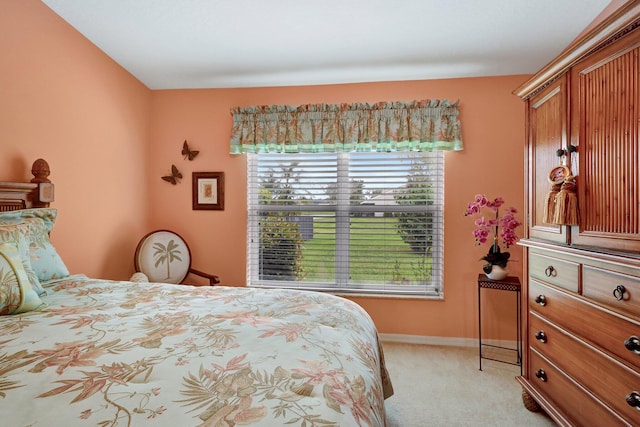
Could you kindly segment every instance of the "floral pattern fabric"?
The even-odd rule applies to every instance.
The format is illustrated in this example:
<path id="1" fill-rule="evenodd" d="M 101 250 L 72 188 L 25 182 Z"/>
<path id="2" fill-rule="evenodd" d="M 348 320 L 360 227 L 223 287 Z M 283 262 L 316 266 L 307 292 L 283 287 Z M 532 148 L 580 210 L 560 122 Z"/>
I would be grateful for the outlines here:
<path id="1" fill-rule="evenodd" d="M 2 219 L 0 214 L 0 244 L 6 243 L 17 244 L 22 261 L 23 267 L 33 290 L 39 295 L 41 295 L 45 292 L 41 285 L 40 281 L 37 274 L 33 269 L 31 262 L 31 257 L 30 244 L 26 237 L 29 235 L 30 226 L 28 224 L 20 223 L 9 225 L 3 224 Z"/>
<path id="2" fill-rule="evenodd" d="M 54 247 L 51 242 L 49 236 L 54 226 L 57 215 L 57 209 L 53 208 L 35 208 L 11 211 L 0 212 L 0 225 L 22 224 L 26 224 L 30 227 L 24 235 L 29 244 L 29 254 L 31 267 L 40 281 L 45 281 L 62 278 L 70 275 L 69 271 Z M 40 293 L 36 284 L 32 283 L 34 287 Z"/>
<path id="3" fill-rule="evenodd" d="M 268 153 L 367 152 L 455 150 L 463 150 L 458 104 L 443 100 L 427 100 L 411 102 L 383 102 L 372 104 L 362 103 L 333 105 L 329 104 L 313 104 L 297 106 L 278 105 L 268 106 L 237 107 L 232 109 L 233 122 L 230 141 L 231 154 L 250 153 Z"/>
<path id="4" fill-rule="evenodd" d="M 45 283 L 44 306 L 27 313 L 0 317 L 0 411 L 3 415 L 3 424 L 15 426 L 137 426 L 284 426 L 384 426 L 384 399 L 393 394 L 374 324 L 363 309 L 351 301 L 323 293 L 226 287 L 195 287 L 154 283 L 115 282 L 71 276 L 61 280 Z"/>
<path id="5" fill-rule="evenodd" d="M 20 254 L 17 243 L 6 243 L 0 243 L 0 316 L 15 314 L 33 310 L 42 304 L 36 292 L 32 287 L 24 267 Z"/>

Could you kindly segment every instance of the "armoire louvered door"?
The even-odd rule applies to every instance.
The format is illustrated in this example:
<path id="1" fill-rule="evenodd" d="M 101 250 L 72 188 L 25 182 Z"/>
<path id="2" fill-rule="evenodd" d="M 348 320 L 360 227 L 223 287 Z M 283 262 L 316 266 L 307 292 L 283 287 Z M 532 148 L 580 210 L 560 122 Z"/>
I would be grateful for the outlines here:
<path id="1" fill-rule="evenodd" d="M 529 217 L 528 237 L 544 239 L 560 243 L 568 243 L 567 227 L 551 223 L 545 222 L 544 212 L 551 183 L 548 180 L 548 174 L 551 169 L 559 165 L 563 159 L 557 156 L 555 152 L 566 148 L 568 139 L 567 112 L 567 78 L 563 75 L 530 99 L 528 112 L 529 136 L 527 167 L 530 175 L 528 192 L 529 196 L 527 201 Z M 565 158 L 569 167 L 569 159 Z"/>
<path id="2" fill-rule="evenodd" d="M 578 146 L 579 168 L 577 181 L 580 218 L 580 225 L 571 229 L 571 241 L 572 245 L 582 245 L 626 251 L 640 251 L 640 215 L 638 131 L 640 116 L 640 33 L 614 44 L 573 67 L 571 73 L 572 88 L 571 107 L 572 143 Z"/>

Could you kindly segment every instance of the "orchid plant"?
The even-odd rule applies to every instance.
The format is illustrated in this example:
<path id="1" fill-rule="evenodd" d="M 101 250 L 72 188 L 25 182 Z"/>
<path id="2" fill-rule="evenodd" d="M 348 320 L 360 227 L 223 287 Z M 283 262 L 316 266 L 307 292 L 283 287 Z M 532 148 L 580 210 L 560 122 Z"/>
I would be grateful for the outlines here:
<path id="1" fill-rule="evenodd" d="M 483 268 L 486 272 L 490 272 L 493 264 L 505 268 L 510 257 L 510 252 L 502 252 L 498 243 L 498 235 L 501 238 L 506 248 L 516 243 L 519 239 L 514 230 L 522 224 L 515 216 L 517 210 L 512 207 L 506 208 L 504 215 L 500 216 L 499 212 L 504 203 L 503 197 L 498 197 L 491 201 L 483 194 L 477 194 L 473 202 L 469 203 L 464 216 L 474 216 L 480 214 L 485 207 L 494 213 L 491 217 L 487 218 L 483 215 L 475 220 L 476 229 L 473 232 L 477 246 L 487 242 L 493 233 L 491 242 L 492 244 L 488 254 L 481 258 L 488 263 Z"/>

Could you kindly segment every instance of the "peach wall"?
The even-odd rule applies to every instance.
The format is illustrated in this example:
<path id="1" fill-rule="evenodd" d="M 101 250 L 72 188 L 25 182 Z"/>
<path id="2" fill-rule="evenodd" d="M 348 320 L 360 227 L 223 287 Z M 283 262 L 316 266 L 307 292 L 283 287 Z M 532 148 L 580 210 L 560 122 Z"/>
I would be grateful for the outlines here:
<path id="1" fill-rule="evenodd" d="M 140 234 L 146 221 L 146 211 L 150 201 L 146 194 L 147 174 L 146 152 L 148 143 L 151 94 L 149 90 L 38 0 L 0 0 L 0 146 L 0 180 L 29 180 L 31 164 L 40 156 L 48 161 L 52 172 L 50 178 L 56 184 L 54 205 L 59 211 L 59 218 L 52 234 L 52 240 L 71 271 L 99 277 L 124 277 L 130 274 L 136 235 Z"/>
<path id="2" fill-rule="evenodd" d="M 168 228 L 176 230 L 187 239 L 191 247 L 196 268 L 212 270 L 221 276 L 223 283 L 238 286 L 245 285 L 246 217 L 246 170 L 244 157 L 228 155 L 231 124 L 230 109 L 235 106 L 270 104 L 340 103 L 413 100 L 427 98 L 459 100 L 465 151 L 447 152 L 445 158 L 445 301 L 385 298 L 352 298 L 369 311 L 382 333 L 450 337 L 474 337 L 477 323 L 476 279 L 483 263 L 478 259 L 487 252 L 488 247 L 475 247 L 472 235 L 473 221 L 463 215 L 467 203 L 478 193 L 504 197 L 507 202 L 521 210 L 524 202 L 524 103 L 511 92 L 529 76 L 498 77 L 296 87 L 153 91 L 152 133 L 153 149 L 150 155 L 150 194 L 152 201 L 150 228 Z M 224 211 L 191 211 L 191 173 L 195 171 L 225 171 L 226 197 Z M 498 295 L 487 303 L 487 316 L 508 316 L 508 321 L 498 323 L 497 329 L 513 336 L 513 295 Z M 182 171 L 184 178 L 181 184 L 173 186 L 161 180 L 160 176 L 167 173 L 173 162 Z M 185 138 L 201 154 L 192 162 L 183 159 L 179 151 Z M 512 273 L 521 277 L 521 248 L 515 247 L 512 251 L 515 262 L 511 263 Z M 498 307 L 508 307 L 503 313 Z"/>

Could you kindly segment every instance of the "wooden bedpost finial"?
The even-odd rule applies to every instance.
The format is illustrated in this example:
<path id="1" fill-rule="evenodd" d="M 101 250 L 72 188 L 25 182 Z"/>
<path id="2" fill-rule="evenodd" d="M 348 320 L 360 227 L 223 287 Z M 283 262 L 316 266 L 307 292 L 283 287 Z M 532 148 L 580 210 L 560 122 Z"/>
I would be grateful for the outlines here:
<path id="1" fill-rule="evenodd" d="M 51 182 L 48 178 L 50 174 L 50 169 L 48 164 L 45 160 L 40 158 L 33 162 L 31 173 L 35 177 L 30 181 L 36 183 L 45 182 Z"/>
<path id="2" fill-rule="evenodd" d="M 48 178 L 50 171 L 49 165 L 45 160 L 40 158 L 33 162 L 31 173 L 35 177 L 31 179 L 31 183 L 38 183 L 38 188 L 34 192 L 32 201 L 33 207 L 48 207 L 50 203 L 54 201 L 54 185 Z"/>

